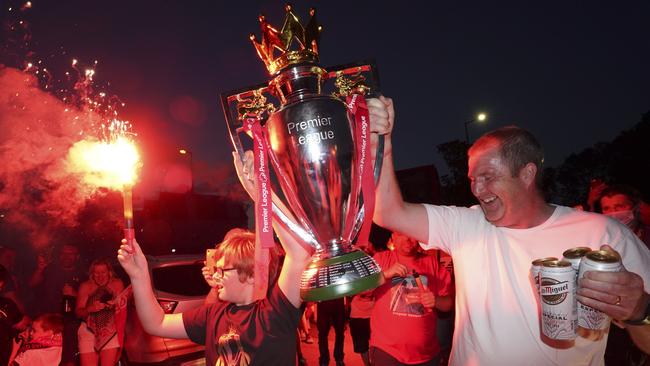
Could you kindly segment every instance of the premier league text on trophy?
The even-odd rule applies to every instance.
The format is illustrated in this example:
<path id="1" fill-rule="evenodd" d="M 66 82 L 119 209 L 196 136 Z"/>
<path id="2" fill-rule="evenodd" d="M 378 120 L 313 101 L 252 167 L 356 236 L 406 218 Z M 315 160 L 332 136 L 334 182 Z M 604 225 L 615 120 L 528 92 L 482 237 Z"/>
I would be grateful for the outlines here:
<path id="1" fill-rule="evenodd" d="M 272 231 L 269 217 L 270 213 L 269 208 L 269 193 L 268 178 L 265 172 L 266 170 L 266 152 L 263 148 L 263 144 L 262 140 L 257 140 L 258 148 L 258 155 L 259 163 L 258 174 L 261 187 L 261 193 L 260 206 L 262 210 L 262 228 L 261 228 L 264 233 L 268 233 Z"/>
<path id="2" fill-rule="evenodd" d="M 324 117 L 316 116 L 316 118 L 298 122 L 288 122 L 287 127 L 289 135 L 294 135 L 294 133 L 299 133 L 303 131 L 310 131 L 314 128 L 332 125 L 332 117 Z M 335 135 L 333 130 L 323 130 L 315 132 L 311 132 L 304 134 L 298 135 L 297 140 L 298 144 L 302 145 L 307 144 L 315 143 L 317 144 L 324 140 L 334 140 Z"/>
<path id="3" fill-rule="evenodd" d="M 366 148 L 368 141 L 367 142 L 368 122 L 363 114 L 361 117 L 361 131 L 360 140 L 361 158 L 359 164 L 360 174 L 362 174 L 364 170 L 366 159 L 367 161 L 366 153 L 367 149 Z M 351 98 L 349 103 L 348 108 L 353 110 L 357 101 L 358 95 L 354 94 Z"/>

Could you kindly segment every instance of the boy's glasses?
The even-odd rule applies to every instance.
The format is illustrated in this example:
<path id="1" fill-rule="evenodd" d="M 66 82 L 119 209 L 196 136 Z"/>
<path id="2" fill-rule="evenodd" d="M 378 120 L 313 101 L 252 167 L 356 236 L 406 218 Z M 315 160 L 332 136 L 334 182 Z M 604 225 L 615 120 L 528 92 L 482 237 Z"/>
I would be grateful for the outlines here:
<path id="1" fill-rule="evenodd" d="M 215 273 L 213 274 L 219 277 L 222 278 L 224 277 L 224 273 L 229 271 L 236 270 L 236 268 L 229 268 L 214 267 L 215 269 Z"/>

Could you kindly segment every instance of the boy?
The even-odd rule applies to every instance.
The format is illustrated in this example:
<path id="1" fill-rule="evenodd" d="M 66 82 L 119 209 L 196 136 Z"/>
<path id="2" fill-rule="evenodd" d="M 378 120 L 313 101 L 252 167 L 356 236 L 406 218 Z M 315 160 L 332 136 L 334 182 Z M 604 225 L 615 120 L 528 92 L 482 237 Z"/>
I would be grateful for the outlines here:
<path id="1" fill-rule="evenodd" d="M 35 319 L 31 326 L 26 332 L 26 337 L 25 341 L 14 342 L 12 353 L 9 364 L 11 366 L 44 366 L 57 365 L 61 362 L 62 344 L 63 320 L 61 314 L 43 314 Z"/>
<path id="2" fill-rule="evenodd" d="M 145 257 L 138 244 L 134 242 L 132 247 L 123 243 L 118 253 L 118 260 L 131 279 L 136 308 L 144 329 L 152 335 L 173 338 L 188 338 L 197 343 L 206 344 L 206 360 L 208 365 L 291 365 L 296 363 L 296 332 L 301 313 L 301 302 L 299 289 L 301 274 L 311 256 L 291 234 L 277 226 L 276 230 L 286 252 L 284 263 L 277 282 L 270 291 L 268 298 L 255 301 L 254 296 L 254 279 L 253 275 L 255 242 L 254 234 L 241 230 L 227 235 L 223 243 L 219 245 L 214 280 L 216 284 L 219 301 L 179 314 L 164 314 L 153 294 Z M 235 164 L 241 180 L 248 192 L 254 192 L 252 180 L 243 178 L 247 170 L 251 172 L 252 154 L 248 154 L 245 161 L 249 163 L 245 168 L 236 157 Z"/>

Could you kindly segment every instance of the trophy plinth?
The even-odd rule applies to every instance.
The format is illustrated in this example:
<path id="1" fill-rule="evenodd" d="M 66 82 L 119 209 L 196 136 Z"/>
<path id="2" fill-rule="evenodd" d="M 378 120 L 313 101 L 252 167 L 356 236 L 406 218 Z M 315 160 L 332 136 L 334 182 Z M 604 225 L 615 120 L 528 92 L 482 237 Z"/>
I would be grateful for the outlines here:
<path id="1" fill-rule="evenodd" d="M 301 296 L 304 301 L 320 301 L 353 295 L 380 286 L 382 275 L 381 270 L 373 259 L 359 249 L 348 253 L 325 259 L 318 259 L 318 254 L 303 273 L 301 281 Z"/>
<path id="2" fill-rule="evenodd" d="M 361 120 L 340 97 L 353 93 L 365 92 L 369 89 L 361 84 L 361 72 L 376 72 L 367 65 L 329 72 L 318 65 L 317 39 L 320 28 L 315 24 L 314 10 L 307 29 L 303 28 L 288 6 L 287 17 L 282 31 L 278 32 L 267 24 L 264 17 L 260 17 L 263 33 L 261 42 L 251 39 L 272 77 L 268 85 L 251 88 L 242 92 L 234 92 L 222 97 L 225 112 L 234 147 L 242 155 L 243 151 L 240 135 L 247 135 L 242 127 L 244 120 L 257 122 L 262 128 L 273 172 L 272 190 L 279 194 L 274 198 L 281 201 L 273 205 L 274 219 L 294 233 L 314 249 L 315 253 L 301 279 L 301 296 L 306 301 L 321 301 L 351 295 L 377 287 L 382 279 L 381 269 L 375 261 L 362 251 L 354 249 L 353 244 L 358 240 L 362 225 L 371 219 L 372 213 L 365 215 L 364 198 L 371 201 L 372 177 L 362 174 L 372 174 L 368 161 L 370 154 L 360 145 L 369 146 L 366 114 L 362 133 Z M 335 78 L 340 91 L 334 95 L 322 93 L 323 82 Z M 265 92 L 280 101 L 280 109 L 266 102 Z M 298 51 L 289 51 L 289 46 L 294 41 L 303 48 Z M 350 81 L 343 76 L 347 71 L 354 76 Z M 361 180 L 370 178 L 370 189 Z M 273 55 L 276 50 L 282 51 L 280 56 Z"/>

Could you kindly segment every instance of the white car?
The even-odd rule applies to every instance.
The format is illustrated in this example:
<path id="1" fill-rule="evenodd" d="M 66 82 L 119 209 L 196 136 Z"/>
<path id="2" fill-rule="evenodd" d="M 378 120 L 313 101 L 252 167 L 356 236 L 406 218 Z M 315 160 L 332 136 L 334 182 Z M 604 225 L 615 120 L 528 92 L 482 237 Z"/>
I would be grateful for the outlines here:
<path id="1" fill-rule="evenodd" d="M 169 314 L 183 312 L 202 305 L 210 288 L 205 281 L 200 270 L 204 264 L 204 257 L 200 255 L 167 255 L 165 256 L 147 256 L 154 294 L 164 311 Z M 205 365 L 204 352 L 204 346 L 196 344 L 187 339 L 181 340 L 152 336 L 144 332 L 132 301 L 130 302 L 128 312 L 125 335 L 124 350 L 121 361 L 121 365 L 181 365 L 185 366 L 194 365 Z"/>

